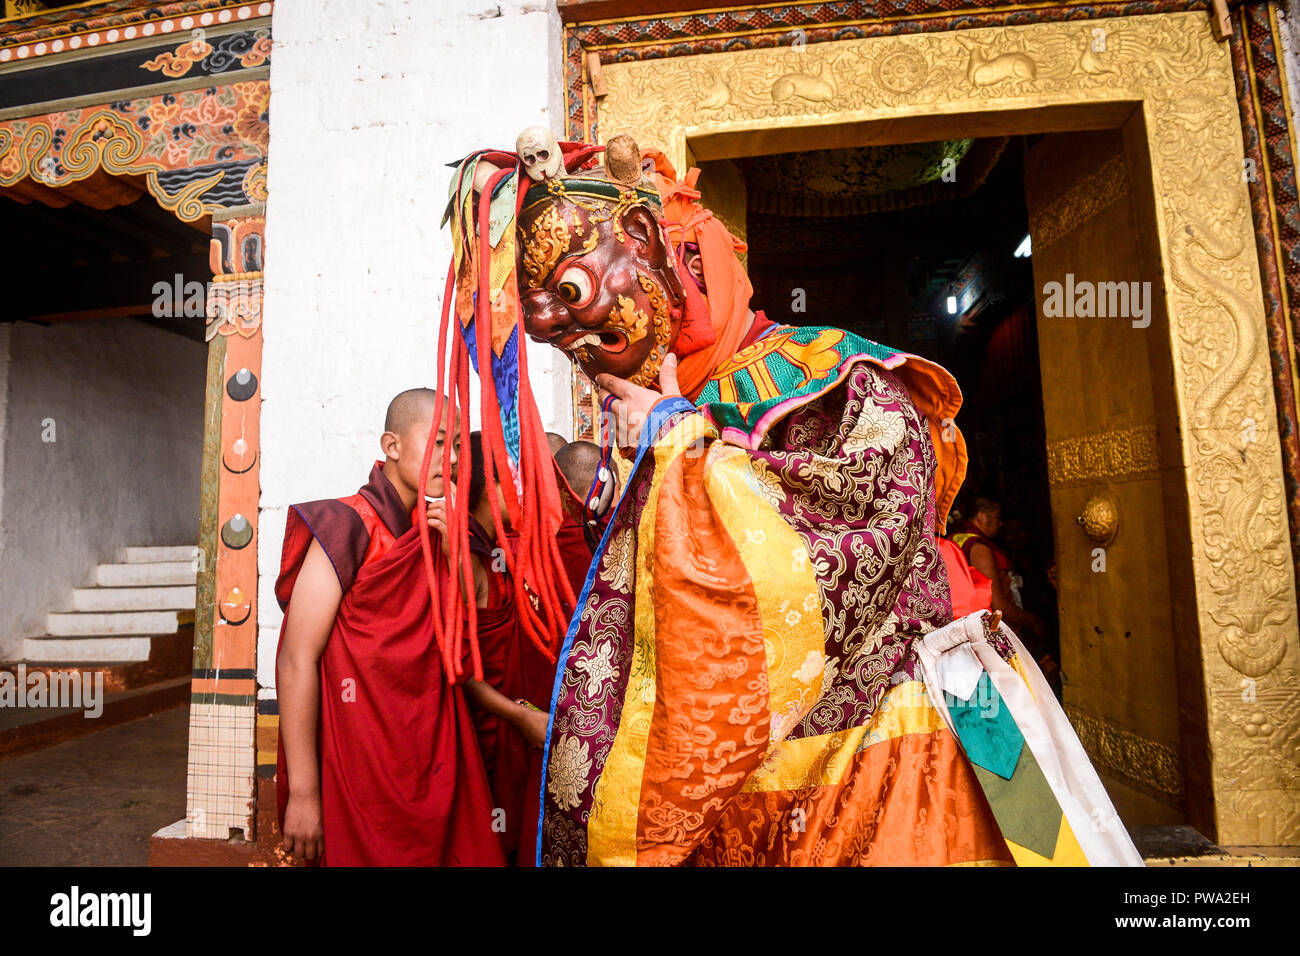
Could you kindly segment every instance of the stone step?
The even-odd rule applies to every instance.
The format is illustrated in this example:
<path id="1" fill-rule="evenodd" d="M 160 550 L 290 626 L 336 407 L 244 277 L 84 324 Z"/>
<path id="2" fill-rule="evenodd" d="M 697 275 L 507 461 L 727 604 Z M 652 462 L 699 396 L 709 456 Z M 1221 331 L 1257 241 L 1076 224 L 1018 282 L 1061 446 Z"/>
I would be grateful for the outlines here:
<path id="1" fill-rule="evenodd" d="M 164 587 L 80 588 L 73 590 L 71 610 L 82 612 L 129 611 L 193 610 L 196 602 L 196 587 L 191 585 Z"/>
<path id="2" fill-rule="evenodd" d="M 177 562 L 194 563 L 198 549 L 193 545 L 182 546 L 140 546 L 126 547 L 119 550 L 118 560 L 123 563 L 134 564 L 143 564 Z"/>
<path id="3" fill-rule="evenodd" d="M 181 623 L 178 611 L 69 612 L 62 613 L 56 612 L 47 614 L 47 631 L 53 637 L 107 637 L 164 634 L 174 633 Z"/>
<path id="4" fill-rule="evenodd" d="M 193 560 L 143 563 L 101 564 L 95 570 L 91 584 L 95 586 L 113 588 L 194 585 L 198 568 Z"/>
<path id="5" fill-rule="evenodd" d="M 193 624 L 183 624 L 176 633 L 142 638 L 56 638 L 49 636 L 30 638 L 25 643 L 23 660 L 0 664 L 0 672 L 16 673 L 20 663 L 29 675 L 38 671 L 47 673 L 72 671 L 103 674 L 104 687 L 112 691 L 126 690 L 191 674 L 193 662 Z M 140 651 L 140 642 L 148 648 L 146 656 L 133 660 L 108 660 L 114 650 Z M 76 656 L 54 656 L 68 651 Z"/>

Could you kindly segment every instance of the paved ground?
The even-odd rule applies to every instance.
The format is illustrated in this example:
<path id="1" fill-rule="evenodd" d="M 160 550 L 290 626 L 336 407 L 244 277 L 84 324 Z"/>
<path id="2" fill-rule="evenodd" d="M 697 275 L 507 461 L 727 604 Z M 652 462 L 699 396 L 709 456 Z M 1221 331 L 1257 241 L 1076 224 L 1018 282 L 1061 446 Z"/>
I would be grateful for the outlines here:
<path id="1" fill-rule="evenodd" d="M 188 710 L 184 705 L 21 756 L 0 761 L 0 865 L 145 866 L 148 862 L 150 835 L 185 816 Z"/>

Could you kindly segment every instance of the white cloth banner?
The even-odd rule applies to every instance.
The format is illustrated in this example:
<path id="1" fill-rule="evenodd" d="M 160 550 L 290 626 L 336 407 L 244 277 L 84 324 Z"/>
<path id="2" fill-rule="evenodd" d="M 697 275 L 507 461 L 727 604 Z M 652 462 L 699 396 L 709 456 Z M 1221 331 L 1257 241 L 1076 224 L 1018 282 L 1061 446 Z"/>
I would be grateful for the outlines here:
<path id="1" fill-rule="evenodd" d="M 918 656 L 928 693 L 949 729 L 957 736 L 943 694 L 969 701 L 983 672 L 987 672 L 1040 767 L 1091 866 L 1144 866 L 1143 860 L 1133 844 L 1077 736 L 1045 679 L 1021 642 L 1005 624 L 1000 625 L 1000 635 L 1014 645 L 1029 684 L 997 652 L 985 637 L 983 617 L 987 612 L 978 611 L 926 635 L 917 643 Z"/>

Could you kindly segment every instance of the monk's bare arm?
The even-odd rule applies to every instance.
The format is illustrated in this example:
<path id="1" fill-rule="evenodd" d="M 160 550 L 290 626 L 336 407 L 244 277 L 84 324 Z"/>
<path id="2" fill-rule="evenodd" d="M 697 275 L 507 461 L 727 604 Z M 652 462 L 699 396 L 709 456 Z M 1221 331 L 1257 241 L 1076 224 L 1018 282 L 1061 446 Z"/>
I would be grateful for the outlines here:
<path id="1" fill-rule="evenodd" d="M 503 718 L 517 724 L 517 713 L 526 709 L 501 693 L 485 681 L 470 680 L 465 683 L 465 694 L 476 708 Z"/>
<path id="2" fill-rule="evenodd" d="M 518 703 L 502 694 L 489 684 L 483 681 L 470 680 L 465 683 L 465 692 L 472 705 L 481 710 L 495 715 L 517 726 L 531 745 L 541 748 L 544 744 L 547 720 L 546 714 Z M 486 607 L 489 595 L 488 573 L 476 553 L 471 560 L 474 576 L 476 606 Z"/>
<path id="3" fill-rule="evenodd" d="M 970 564 L 992 581 L 991 608 L 995 610 L 1006 611 L 1007 600 L 1002 591 L 1000 580 L 992 550 L 986 545 L 976 543 L 971 546 Z"/>
<path id="4" fill-rule="evenodd" d="M 315 859 L 323 849 L 317 736 L 320 706 L 319 661 L 331 633 L 343 592 L 332 565 L 319 543 L 314 540 L 301 567 L 286 613 L 288 620 L 277 664 L 277 694 L 279 702 L 281 738 L 284 746 L 290 790 L 284 829 L 284 849 L 293 856 Z"/>
<path id="5" fill-rule="evenodd" d="M 502 694 L 486 682 L 472 680 L 465 683 L 465 693 L 475 707 L 498 716 L 517 726 L 531 745 L 539 748 L 544 745 L 548 716 L 544 712 L 519 704 Z"/>
<path id="6" fill-rule="evenodd" d="M 970 564 L 991 580 L 992 589 L 990 606 L 993 611 L 1002 613 L 1012 630 L 1019 632 L 1028 630 L 1039 634 L 1041 625 L 1037 616 L 1018 607 L 1010 597 L 1004 592 L 993 552 L 987 545 L 976 543 L 971 547 Z"/>

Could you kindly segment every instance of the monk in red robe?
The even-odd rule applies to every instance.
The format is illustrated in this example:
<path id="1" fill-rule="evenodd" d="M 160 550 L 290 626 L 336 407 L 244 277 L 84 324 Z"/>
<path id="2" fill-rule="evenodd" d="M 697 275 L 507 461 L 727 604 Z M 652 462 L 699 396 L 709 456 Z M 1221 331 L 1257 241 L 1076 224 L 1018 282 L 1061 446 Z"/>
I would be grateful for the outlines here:
<path id="1" fill-rule="evenodd" d="M 962 549 L 952 541 L 941 536 L 936 539 L 938 551 L 947 571 L 954 619 L 991 607 L 992 584 L 990 580 L 977 569 L 971 567 Z"/>
<path id="2" fill-rule="evenodd" d="M 438 431 L 433 465 L 422 493 L 418 474 L 433 423 L 435 393 L 427 388 L 401 392 L 390 404 L 381 441 L 385 459 L 374 464 L 368 483 L 352 497 L 299 504 L 290 509 L 276 596 L 285 612 L 277 658 L 277 684 L 281 724 L 277 780 L 279 823 L 290 855 L 330 865 L 501 865 L 502 851 L 492 828 L 492 803 L 463 689 L 447 682 L 434 630 L 432 598 L 424 574 L 417 519 L 426 521 L 446 539 L 442 443 L 451 440 L 453 464 L 458 434 Z"/>
<path id="3" fill-rule="evenodd" d="M 499 818 L 495 823 L 507 858 L 524 867 L 535 864 L 534 844 L 538 817 L 542 753 L 556 664 L 524 635 L 497 541 L 489 530 L 494 526 L 479 432 L 470 437 L 471 463 L 467 489 L 471 511 L 469 544 L 474 555 L 478 635 L 485 680 L 466 684 L 466 692 L 473 706 L 480 748 Z M 600 465 L 600 448 L 589 442 L 566 443 L 554 453 L 565 516 L 557 535 L 566 574 L 576 595 L 581 590 L 593 554 L 583 533 L 582 493 L 593 485 Z M 499 488 L 493 483 L 490 492 L 498 495 L 498 507 L 504 518 L 507 509 Z"/>
<path id="4" fill-rule="evenodd" d="M 1041 655 L 1045 624 L 1038 616 L 1021 607 L 1014 583 L 1015 576 L 1009 555 L 994 539 L 1002 525 L 1000 504 L 990 499 L 976 496 L 971 498 L 969 504 L 970 515 L 959 527 L 951 539 L 962 551 L 971 569 L 988 581 L 991 592 L 988 607 L 1003 613 L 1008 624 L 1035 652 L 1036 657 Z"/>
<path id="5" fill-rule="evenodd" d="M 494 803 L 494 826 L 506 861 L 532 866 L 539 805 L 541 760 L 556 665 L 524 633 L 502 553 L 494 535 L 489 494 L 495 494 L 504 520 L 506 507 L 500 488 L 486 480 L 480 433 L 470 435 L 471 463 L 466 487 L 470 509 L 469 528 L 475 575 L 477 633 L 483 669 L 483 681 L 468 681 L 465 691 L 471 703 L 481 753 Z"/>

